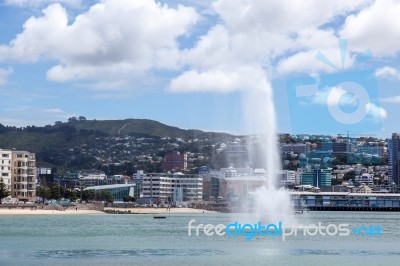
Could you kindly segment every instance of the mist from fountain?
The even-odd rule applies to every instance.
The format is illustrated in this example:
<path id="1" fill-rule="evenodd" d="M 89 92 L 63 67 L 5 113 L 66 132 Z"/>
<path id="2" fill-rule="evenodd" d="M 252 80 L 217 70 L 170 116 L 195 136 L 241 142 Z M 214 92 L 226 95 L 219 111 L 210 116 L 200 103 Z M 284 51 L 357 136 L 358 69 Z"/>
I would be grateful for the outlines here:
<path id="1" fill-rule="evenodd" d="M 276 223 L 281 221 L 285 224 L 293 224 L 295 221 L 290 197 L 287 191 L 283 189 L 279 189 L 279 172 L 281 169 L 281 162 L 278 144 L 279 144 L 276 127 L 276 120 L 273 98 L 273 91 L 268 81 L 264 78 L 255 89 L 244 92 L 244 108 L 247 128 L 253 136 L 258 136 L 258 140 L 257 145 L 262 154 L 257 155 L 262 156 L 265 172 L 263 176 L 263 186 L 255 191 L 251 196 L 251 205 L 250 210 L 244 210 L 244 212 L 252 212 L 255 216 L 256 222 L 261 221 L 267 223 Z"/>

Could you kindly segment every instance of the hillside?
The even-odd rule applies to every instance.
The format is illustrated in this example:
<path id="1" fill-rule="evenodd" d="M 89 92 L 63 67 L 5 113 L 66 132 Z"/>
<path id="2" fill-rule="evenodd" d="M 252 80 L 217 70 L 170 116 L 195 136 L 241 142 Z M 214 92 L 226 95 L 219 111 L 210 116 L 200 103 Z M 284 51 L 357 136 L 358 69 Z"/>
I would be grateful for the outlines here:
<path id="1" fill-rule="evenodd" d="M 52 126 L 48 125 L 43 127 L 30 126 L 22 128 L 0 126 L 0 148 L 30 151 L 36 153 L 37 166 L 55 167 L 65 169 L 81 169 L 100 168 L 106 165 L 123 163 L 124 164 L 131 164 L 133 170 L 137 167 L 156 167 L 166 152 L 171 151 L 200 152 L 209 149 L 214 143 L 231 141 L 235 136 L 223 133 L 204 132 L 199 130 L 186 130 L 166 125 L 156 121 L 143 119 L 128 119 L 124 120 L 77 120 L 63 123 L 59 122 Z"/>
<path id="2" fill-rule="evenodd" d="M 232 136 L 228 134 L 222 133 L 205 132 L 198 130 L 186 130 L 163 124 L 154 120 L 144 119 L 127 119 L 123 120 L 91 120 L 79 121 L 64 123 L 63 125 L 67 124 L 74 127 L 79 130 L 83 129 L 103 132 L 111 136 L 120 135 L 129 135 L 142 134 L 150 136 L 178 138 L 231 138 Z"/>

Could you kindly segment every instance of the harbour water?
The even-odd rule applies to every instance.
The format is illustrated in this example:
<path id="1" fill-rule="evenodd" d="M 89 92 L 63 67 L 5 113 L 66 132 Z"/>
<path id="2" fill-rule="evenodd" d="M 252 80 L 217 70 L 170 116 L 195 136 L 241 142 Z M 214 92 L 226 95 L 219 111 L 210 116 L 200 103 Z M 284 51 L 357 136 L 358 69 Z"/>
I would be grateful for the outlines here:
<path id="1" fill-rule="evenodd" d="M 258 236 L 249 241 L 243 236 L 205 236 L 204 234 L 188 236 L 188 222 L 196 218 L 196 224 L 227 224 L 239 219 L 245 219 L 243 215 L 217 213 L 213 214 L 169 214 L 166 219 L 155 219 L 150 215 L 112 215 L 108 214 L 92 215 L 36 215 L 0 216 L 0 265 L 365 265 L 398 265 L 400 258 L 400 228 L 400 213 L 352 212 L 310 212 L 296 216 L 298 223 L 307 224 L 320 222 L 324 224 L 349 224 L 350 228 L 362 226 L 382 226 L 383 236 L 352 235 L 346 236 L 307 236 L 301 235 L 288 237 L 284 242 L 280 237 Z"/>

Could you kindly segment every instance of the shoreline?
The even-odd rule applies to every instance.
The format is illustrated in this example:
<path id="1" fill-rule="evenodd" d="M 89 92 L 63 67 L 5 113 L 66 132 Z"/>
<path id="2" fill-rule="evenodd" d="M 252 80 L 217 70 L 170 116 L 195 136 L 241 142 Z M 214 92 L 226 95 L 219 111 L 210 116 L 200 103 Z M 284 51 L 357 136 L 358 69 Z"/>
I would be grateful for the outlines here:
<path id="1" fill-rule="evenodd" d="M 0 208 L 0 216 L 9 215 L 70 215 L 91 214 L 100 214 L 104 213 L 102 211 L 92 210 L 83 210 L 77 209 L 79 210 L 71 209 L 63 211 L 55 210 L 45 210 L 41 209 L 33 210 L 27 208 L 25 209 L 16 209 Z"/>
<path id="2" fill-rule="evenodd" d="M 217 213 L 216 211 L 212 211 L 200 209 L 190 208 L 171 208 L 167 210 L 167 208 L 121 208 L 108 207 L 104 208 L 105 213 L 113 214 L 113 212 L 116 212 L 116 215 L 119 211 L 122 214 L 191 214 L 210 213 Z"/>
<path id="3" fill-rule="evenodd" d="M 11 215 L 75 215 L 98 214 L 111 214 L 115 213 L 144 214 L 190 214 L 213 213 L 217 213 L 216 211 L 212 211 L 200 209 L 188 208 L 170 208 L 168 211 L 167 208 L 121 208 L 105 207 L 104 211 L 94 210 L 79 209 L 77 210 L 74 208 L 63 210 L 51 210 L 35 209 L 33 210 L 29 208 L 21 209 L 23 208 L 11 208 L 13 209 L 5 208 L 0 208 L 0 216 Z"/>

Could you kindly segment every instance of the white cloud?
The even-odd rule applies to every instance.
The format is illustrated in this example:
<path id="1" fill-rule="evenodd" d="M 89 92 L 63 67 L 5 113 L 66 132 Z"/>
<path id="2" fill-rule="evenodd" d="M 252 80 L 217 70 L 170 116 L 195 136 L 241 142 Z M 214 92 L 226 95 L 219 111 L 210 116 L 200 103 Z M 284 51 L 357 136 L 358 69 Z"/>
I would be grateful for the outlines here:
<path id="1" fill-rule="evenodd" d="M 387 112 L 384 108 L 380 107 L 373 103 L 369 103 L 365 105 L 365 109 L 368 113 L 371 118 L 379 121 L 387 118 Z"/>
<path id="2" fill-rule="evenodd" d="M 13 73 L 13 69 L 10 67 L 9 67 L 6 69 L 0 68 L 0 86 L 1 86 L 7 83 L 9 76 Z"/>
<path id="3" fill-rule="evenodd" d="M 382 102 L 393 103 L 398 104 L 396 103 L 400 103 L 400 95 L 397 96 L 384 98 L 381 98 L 380 101 Z"/>
<path id="4" fill-rule="evenodd" d="M 386 66 L 381 68 L 380 68 L 376 70 L 375 75 L 379 78 L 396 79 L 400 79 L 400 72 L 395 69 L 391 67 Z"/>
<path id="5" fill-rule="evenodd" d="M 120 78 L 129 78 L 132 74 L 160 68 L 174 69 L 178 67 L 179 46 L 177 41 L 178 37 L 190 33 L 190 29 L 198 20 L 199 16 L 194 9 L 181 6 L 174 8 L 159 4 L 151 0 L 140 0 L 132 1 L 128 0 L 118 1 L 106 0 L 101 3 L 94 5 L 86 12 L 76 17 L 72 23 L 68 21 L 68 15 L 63 7 L 58 4 L 53 4 L 43 10 L 43 17 L 31 17 L 24 25 L 24 30 L 7 46 L 0 47 L 0 60 L 10 59 L 35 62 L 41 59 L 50 59 L 60 62 L 48 71 L 47 75 L 48 79 L 61 82 L 76 80 L 114 80 Z"/>
<path id="6" fill-rule="evenodd" d="M 226 78 L 227 74 L 222 75 L 219 71 L 226 69 L 230 66 L 257 65 L 273 75 L 278 74 L 283 74 L 325 71 L 330 71 L 330 69 L 315 59 L 316 52 L 320 49 L 336 62 L 340 62 L 340 56 L 337 47 L 337 40 L 334 30 L 329 28 L 321 29 L 321 26 L 333 21 L 336 16 L 346 14 L 359 8 L 364 5 L 363 1 L 352 2 L 346 1 L 333 1 L 328 3 L 317 1 L 273 1 L 257 0 L 253 1 L 245 0 L 218 0 L 213 4 L 215 11 L 221 18 L 221 22 L 211 27 L 207 33 L 200 37 L 195 46 L 182 52 L 181 63 L 189 67 L 188 71 L 172 81 L 169 87 L 170 91 L 178 91 L 177 86 L 181 92 L 186 87 L 187 91 L 192 91 L 196 89 L 200 91 L 230 91 L 239 89 L 234 81 L 228 90 L 226 84 L 210 85 L 210 89 L 205 89 L 204 84 L 196 86 L 183 85 L 191 79 L 199 79 L 203 80 L 207 77 L 213 80 L 217 77 Z M 347 59 L 348 65 L 352 64 L 352 59 L 349 55 Z M 237 77 L 232 73 L 233 78 Z"/>
<path id="7" fill-rule="evenodd" d="M 78 7 L 82 5 L 82 0 L 5 0 L 4 4 L 13 6 L 24 7 L 40 7 L 53 3 L 59 3 L 75 7 Z"/>
<path id="8" fill-rule="evenodd" d="M 355 51 L 363 52 L 370 48 L 373 53 L 382 56 L 392 56 L 396 54 L 400 51 L 400 23 L 398 22 L 400 15 L 400 2 L 395 0 L 380 0 L 372 2 L 373 4 L 356 14 L 351 15 L 346 18 L 344 26 L 340 33 L 340 37 L 349 39 L 351 41 L 352 47 Z"/>
<path id="9" fill-rule="evenodd" d="M 264 72 L 262 69 L 255 66 L 242 66 L 240 67 L 232 67 L 211 69 L 207 71 L 200 72 L 193 70 L 184 72 L 184 73 L 172 81 L 168 89 L 171 92 L 218 92 L 225 93 L 240 90 L 262 89 L 262 88 L 267 86 L 266 77 Z"/>
<path id="10" fill-rule="evenodd" d="M 53 4 L 43 10 L 43 15 L 39 17 L 31 17 L 24 25 L 24 30 L 7 45 L 0 46 L 0 61 L 13 60 L 36 62 L 40 60 L 49 60 L 56 63 L 47 71 L 47 79 L 58 82 L 79 81 L 87 81 L 102 88 L 108 84 L 110 89 L 123 85 L 136 84 L 136 80 L 145 77 L 154 70 L 175 70 L 178 76 L 168 87 L 170 91 L 196 91 L 231 91 L 241 89 L 233 82 L 228 82 L 229 77 L 235 79 L 238 70 L 251 66 L 258 70 L 263 68 L 267 74 L 275 75 L 287 75 L 293 73 L 308 73 L 329 72 L 333 69 L 316 60 L 315 56 L 318 51 L 323 52 L 337 67 L 341 68 L 340 56 L 337 44 L 337 22 L 348 15 L 340 35 L 349 38 L 349 51 L 364 51 L 364 47 L 360 47 L 360 43 L 368 43 L 370 37 L 365 34 L 365 26 L 360 26 L 360 30 L 351 35 L 355 22 L 375 21 L 377 14 L 381 14 L 382 10 L 392 9 L 390 14 L 396 14 L 398 4 L 391 1 L 387 4 L 365 0 L 350 1 L 344 0 L 324 2 L 317 0 L 282 1 L 266 0 L 218 0 L 212 3 L 208 0 L 199 5 L 193 0 L 187 1 L 165 0 L 170 6 L 158 3 L 154 0 L 124 0 L 118 1 L 104 0 L 71 20 L 66 11 L 60 4 Z M 182 50 L 179 46 L 179 37 L 190 35 L 192 28 L 201 18 L 195 8 L 180 6 L 178 2 L 192 5 L 202 11 L 209 9 L 206 5 L 211 5 L 214 13 L 218 18 L 206 33 L 198 37 L 198 41 L 191 48 Z M 397 39 L 391 42 L 381 38 L 373 41 L 389 45 L 390 51 L 397 51 Z M 52 2 L 50 0 L 17 0 L 8 3 L 19 4 Z M 354 54 L 348 52 L 345 67 L 350 67 L 354 61 Z M 214 81 L 218 78 L 225 80 L 224 84 L 217 84 L 203 83 L 207 78 Z M 203 80 L 202 86 L 196 84 L 188 85 L 192 79 Z M 398 32 L 398 23 L 392 27 Z M 384 21 L 390 20 L 389 16 L 384 16 Z M 384 26 L 390 22 L 381 22 Z M 209 84 L 210 88 L 205 88 L 205 84 Z M 391 31 L 385 28 L 382 32 Z M 369 47 L 375 52 L 374 47 Z"/>
<path id="11" fill-rule="evenodd" d="M 29 106 L 25 105 L 23 106 L 15 106 L 11 108 L 4 109 L 0 117 L 0 121 L 6 125 L 19 127 L 28 125 L 43 126 L 48 124 L 52 124 L 56 121 L 65 121 L 72 116 L 76 116 L 75 114 L 67 112 L 59 108 L 49 108 L 47 109 L 34 106 Z"/>

